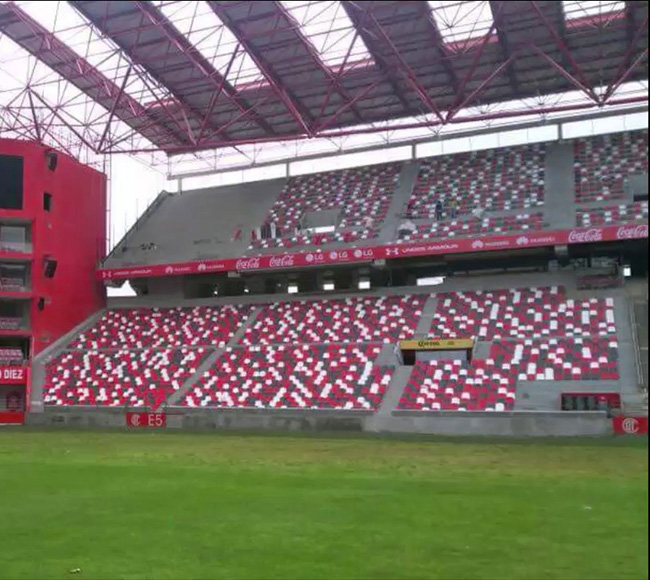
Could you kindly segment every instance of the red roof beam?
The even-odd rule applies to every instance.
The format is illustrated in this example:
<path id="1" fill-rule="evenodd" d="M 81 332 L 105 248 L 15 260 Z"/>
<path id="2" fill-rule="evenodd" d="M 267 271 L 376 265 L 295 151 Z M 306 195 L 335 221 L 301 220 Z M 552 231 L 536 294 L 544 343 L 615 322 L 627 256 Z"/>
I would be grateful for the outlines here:
<path id="1" fill-rule="evenodd" d="M 271 87 L 304 132 L 312 138 L 313 134 L 310 124 L 311 119 L 308 111 L 297 102 L 279 80 L 272 67 L 257 51 L 254 46 L 239 27 L 230 17 L 226 8 L 218 2 L 208 1 L 210 8 L 214 11 L 217 16 L 229 29 L 268 81 Z M 276 18 L 277 24 L 280 18 Z"/>

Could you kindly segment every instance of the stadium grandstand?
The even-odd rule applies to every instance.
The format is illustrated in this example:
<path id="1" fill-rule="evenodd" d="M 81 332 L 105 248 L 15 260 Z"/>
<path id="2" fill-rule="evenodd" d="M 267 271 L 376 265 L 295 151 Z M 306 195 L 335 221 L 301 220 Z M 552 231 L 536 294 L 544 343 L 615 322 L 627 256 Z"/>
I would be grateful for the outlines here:
<path id="1" fill-rule="evenodd" d="M 0 422 L 116 427 L 143 426 L 197 429 L 337 430 L 454 435 L 607 435 L 616 431 L 647 432 L 648 327 L 648 3 L 559 1 L 204 1 L 34 2 L 0 2 Z M 157 173 L 165 188 L 152 198 L 125 167 L 124 159 Z M 124 205 L 138 201 L 138 216 L 121 226 Z"/>

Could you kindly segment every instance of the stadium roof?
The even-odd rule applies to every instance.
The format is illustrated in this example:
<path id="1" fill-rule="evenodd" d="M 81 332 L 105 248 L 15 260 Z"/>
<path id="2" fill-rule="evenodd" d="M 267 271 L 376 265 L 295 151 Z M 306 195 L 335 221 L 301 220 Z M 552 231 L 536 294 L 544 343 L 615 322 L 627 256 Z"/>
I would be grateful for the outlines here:
<path id="1" fill-rule="evenodd" d="M 647 103 L 648 55 L 648 2 L 642 1 L 343 1 L 124 1 L 0 2 L 0 135 L 36 139 L 70 150 L 81 147 L 100 155 L 121 152 L 169 156 L 195 156 L 200 151 L 230 149 L 248 157 L 247 148 L 270 143 L 294 143 L 307 139 L 334 139 L 374 133 L 407 134 L 494 121 Z"/>

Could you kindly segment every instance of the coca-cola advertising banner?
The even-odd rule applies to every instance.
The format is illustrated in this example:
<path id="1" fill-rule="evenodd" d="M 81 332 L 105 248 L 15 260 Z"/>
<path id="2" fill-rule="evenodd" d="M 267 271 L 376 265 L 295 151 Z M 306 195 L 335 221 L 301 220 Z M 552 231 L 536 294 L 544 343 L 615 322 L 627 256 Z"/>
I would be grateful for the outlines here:
<path id="1" fill-rule="evenodd" d="M 118 269 L 102 269 L 98 271 L 99 278 L 105 281 L 226 272 L 247 272 L 271 270 L 283 270 L 319 266 L 368 263 L 377 260 L 400 259 L 438 255 L 510 250 L 560 245 L 570 245 L 640 239 L 648 239 L 648 225 L 631 225 L 596 228 L 584 228 L 569 230 L 476 238 L 440 240 L 436 241 L 328 251 L 308 252 L 269 256 L 248 257 L 239 259 L 203 261 Z"/>
<path id="2" fill-rule="evenodd" d="M 0 385 L 25 385 L 27 382 L 27 367 L 0 367 Z"/>

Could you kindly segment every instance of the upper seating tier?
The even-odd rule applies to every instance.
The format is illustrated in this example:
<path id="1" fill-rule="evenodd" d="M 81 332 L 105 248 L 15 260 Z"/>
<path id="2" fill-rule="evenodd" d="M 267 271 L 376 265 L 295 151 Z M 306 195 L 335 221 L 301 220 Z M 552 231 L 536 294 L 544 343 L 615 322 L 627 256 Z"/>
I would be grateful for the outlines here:
<path id="1" fill-rule="evenodd" d="M 273 225 L 281 234 L 274 237 L 254 240 L 249 249 L 289 248 L 312 245 L 321 245 L 335 243 L 352 243 L 375 238 L 386 217 L 399 182 L 401 164 L 393 163 L 291 178 L 265 220 L 265 226 Z M 299 231 L 304 228 L 303 218 L 310 212 L 329 211 L 340 211 L 336 232 L 321 234 Z"/>
<path id="2" fill-rule="evenodd" d="M 543 205 L 545 189 L 545 165 L 546 147 L 542 145 L 532 145 L 433 157 L 423 161 L 407 210 L 407 217 L 421 219 L 436 219 L 436 205 L 439 200 L 444 204 L 444 219 L 450 219 L 449 201 L 456 200 L 459 215 L 467 215 L 478 209 L 497 211 L 533 208 Z"/>
<path id="3" fill-rule="evenodd" d="M 574 144 L 575 154 L 575 166 L 576 198 L 578 202 L 604 201 L 612 199 L 622 199 L 626 196 L 625 185 L 631 175 L 648 173 L 648 130 L 603 135 L 576 140 Z"/>

